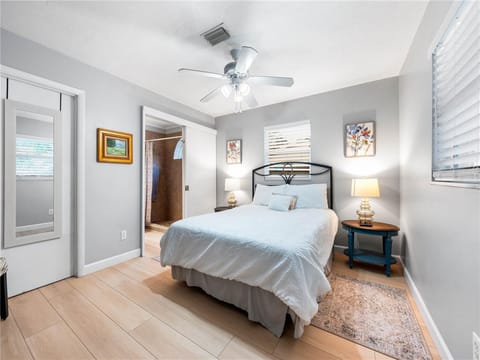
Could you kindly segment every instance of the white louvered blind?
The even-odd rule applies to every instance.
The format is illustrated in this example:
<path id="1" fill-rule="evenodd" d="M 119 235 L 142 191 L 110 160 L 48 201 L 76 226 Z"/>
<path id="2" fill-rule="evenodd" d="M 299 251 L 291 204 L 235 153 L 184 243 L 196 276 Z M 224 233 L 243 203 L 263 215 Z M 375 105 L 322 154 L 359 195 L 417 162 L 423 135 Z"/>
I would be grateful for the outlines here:
<path id="1" fill-rule="evenodd" d="M 433 66 L 433 161 L 432 177 L 434 181 L 480 184 L 480 2 L 476 1 L 467 2 L 461 5 L 441 39 L 435 48 L 432 56 Z"/>
<path id="2" fill-rule="evenodd" d="M 311 134 L 310 121 L 302 121 L 293 123 L 285 124 L 274 126 L 265 127 L 264 131 L 265 163 L 269 164 L 279 162 L 311 162 Z M 304 174 L 309 175 L 311 166 L 303 164 L 296 164 L 293 171 L 297 174 Z M 281 172 L 283 167 L 276 168 L 270 167 L 269 169 L 270 173 Z"/>
<path id="3" fill-rule="evenodd" d="M 54 152 L 53 147 L 53 139 L 45 139 L 41 138 L 17 136 L 16 139 L 16 177 L 53 177 L 53 172 L 54 168 L 53 161 L 53 156 Z"/>

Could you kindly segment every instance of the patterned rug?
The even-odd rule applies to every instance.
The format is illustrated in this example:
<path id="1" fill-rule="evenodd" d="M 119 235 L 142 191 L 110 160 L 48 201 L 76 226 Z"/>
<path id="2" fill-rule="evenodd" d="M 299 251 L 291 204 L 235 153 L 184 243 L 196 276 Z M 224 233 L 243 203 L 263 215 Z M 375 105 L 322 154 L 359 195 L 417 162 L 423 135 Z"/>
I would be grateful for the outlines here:
<path id="1" fill-rule="evenodd" d="M 411 307 L 405 290 L 385 285 L 348 277 L 338 274 L 331 274 L 329 278 L 333 290 L 323 298 L 319 305 L 319 311 L 312 321 L 312 325 L 397 359 L 408 360 L 431 360 L 432 358 L 424 339 L 422 332 Z"/>

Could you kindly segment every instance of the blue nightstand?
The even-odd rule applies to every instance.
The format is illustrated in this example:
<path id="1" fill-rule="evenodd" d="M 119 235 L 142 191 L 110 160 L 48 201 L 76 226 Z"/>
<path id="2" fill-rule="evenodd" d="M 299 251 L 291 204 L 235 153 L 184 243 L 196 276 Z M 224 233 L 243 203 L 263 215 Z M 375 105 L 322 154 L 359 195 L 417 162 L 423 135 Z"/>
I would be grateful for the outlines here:
<path id="1" fill-rule="evenodd" d="M 396 263 L 396 260 L 391 256 L 392 246 L 392 236 L 398 235 L 399 228 L 397 226 L 385 223 L 375 222 L 369 227 L 360 225 L 358 220 L 346 220 L 342 222 L 342 227 L 348 231 L 348 249 L 344 250 L 345 255 L 349 256 L 349 267 L 353 268 L 353 260 L 382 265 L 385 265 L 386 269 L 385 272 L 388 277 L 391 273 L 391 265 Z M 354 248 L 354 235 L 356 233 L 378 236 L 382 236 L 383 253 L 376 252 L 368 250 Z"/>

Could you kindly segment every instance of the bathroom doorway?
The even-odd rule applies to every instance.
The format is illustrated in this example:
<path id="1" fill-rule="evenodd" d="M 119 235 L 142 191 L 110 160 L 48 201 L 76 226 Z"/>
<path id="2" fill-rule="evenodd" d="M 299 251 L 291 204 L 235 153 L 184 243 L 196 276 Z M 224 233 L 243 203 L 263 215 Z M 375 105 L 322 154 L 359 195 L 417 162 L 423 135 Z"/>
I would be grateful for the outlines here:
<path id="1" fill-rule="evenodd" d="M 167 231 L 170 224 L 183 218 L 183 149 L 184 145 L 183 132 L 183 128 L 175 124 L 165 121 L 153 120 L 147 120 L 145 127 L 145 164 L 144 168 L 145 204 L 145 230 Z"/>

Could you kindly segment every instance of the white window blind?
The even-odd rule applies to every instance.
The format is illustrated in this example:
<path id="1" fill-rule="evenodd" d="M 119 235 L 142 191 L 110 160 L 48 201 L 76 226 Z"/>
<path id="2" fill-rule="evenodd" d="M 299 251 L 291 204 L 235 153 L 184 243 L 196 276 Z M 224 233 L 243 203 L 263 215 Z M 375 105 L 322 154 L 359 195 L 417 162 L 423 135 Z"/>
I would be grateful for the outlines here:
<path id="1" fill-rule="evenodd" d="M 441 39 L 435 47 L 432 58 L 433 66 L 433 160 L 432 179 L 436 181 L 480 184 L 480 1 L 466 2 L 461 5 Z"/>
<path id="2" fill-rule="evenodd" d="M 16 177 L 53 177 L 53 169 L 54 171 L 53 158 L 54 151 L 53 146 L 53 139 L 50 139 L 31 137 L 16 136 Z"/>
<path id="3" fill-rule="evenodd" d="M 265 163 L 271 164 L 278 162 L 311 162 L 311 134 L 310 121 L 298 122 L 273 126 L 265 127 L 264 131 Z M 303 164 L 294 164 L 294 172 L 297 174 L 310 174 L 310 166 Z M 269 169 L 270 173 L 281 172 L 283 167 L 279 166 L 278 169 L 271 167 Z"/>

